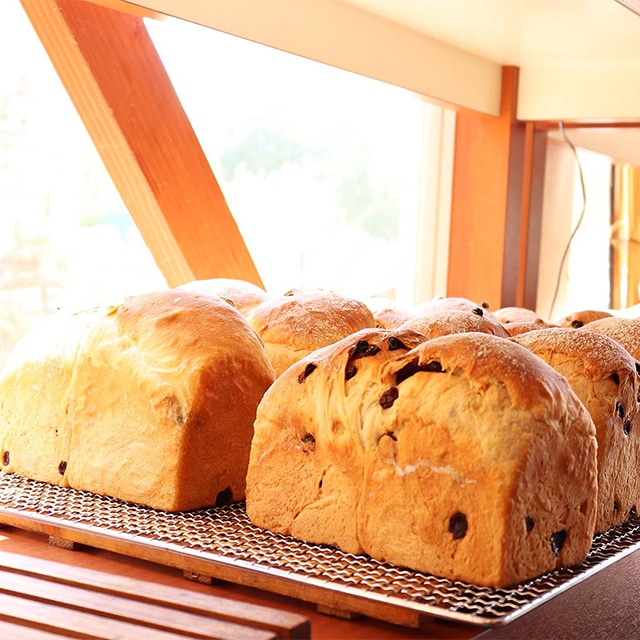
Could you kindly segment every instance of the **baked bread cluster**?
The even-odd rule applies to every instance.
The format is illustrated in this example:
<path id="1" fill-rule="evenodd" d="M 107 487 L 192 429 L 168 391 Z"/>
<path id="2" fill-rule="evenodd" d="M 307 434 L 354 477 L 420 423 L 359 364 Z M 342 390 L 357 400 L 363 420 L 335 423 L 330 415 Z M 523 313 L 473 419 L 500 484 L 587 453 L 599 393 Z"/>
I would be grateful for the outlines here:
<path id="1" fill-rule="evenodd" d="M 376 559 L 454 579 L 498 587 L 509 586 L 553 569 L 582 562 L 591 546 L 597 507 L 597 445 L 593 420 L 565 377 L 530 351 L 507 338 L 474 331 L 429 339 L 414 331 L 371 329 L 360 331 L 303 358 L 277 378 L 259 404 L 247 478 L 247 514 L 255 525 L 311 542 L 332 545 L 351 553 L 366 553 Z"/>
<path id="2" fill-rule="evenodd" d="M 199 295 L 189 291 L 169 290 L 130 297 L 117 306 L 68 316 L 59 314 L 24 336 L 9 355 L 0 378 L 0 470 L 34 479 L 110 496 L 168 511 L 180 511 L 243 500 L 256 407 L 275 376 L 262 344 L 242 314 L 220 297 Z"/>
<path id="3" fill-rule="evenodd" d="M 611 313 L 585 310 L 555 322 L 515 306 L 490 312 L 488 305 L 461 298 L 438 297 L 406 310 L 384 299 L 372 304 L 325 290 L 295 290 L 276 296 L 242 280 L 213 279 L 132 297 L 114 307 L 54 317 L 22 337 L 0 373 L 0 470 L 38 480 L 76 488 L 168 511 L 182 511 L 244 500 L 250 521 L 261 528 L 444 577 L 492 587 L 506 587 L 585 560 L 595 534 L 637 516 L 640 498 L 640 320 L 614 317 Z"/>

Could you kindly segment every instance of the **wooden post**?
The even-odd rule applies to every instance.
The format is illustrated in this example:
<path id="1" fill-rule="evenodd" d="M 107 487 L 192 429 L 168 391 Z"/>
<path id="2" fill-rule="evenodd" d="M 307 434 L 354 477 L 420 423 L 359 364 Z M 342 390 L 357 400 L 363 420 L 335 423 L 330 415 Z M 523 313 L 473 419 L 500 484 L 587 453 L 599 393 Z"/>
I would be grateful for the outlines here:
<path id="1" fill-rule="evenodd" d="M 528 253 L 536 248 L 529 230 L 535 231 L 540 211 L 532 211 L 532 203 L 537 206 L 542 183 L 534 178 L 540 174 L 540 162 L 534 159 L 534 151 L 540 152 L 540 137 L 536 137 L 533 123 L 518 122 L 516 118 L 518 79 L 518 68 L 503 67 L 501 112 L 498 118 L 461 110 L 457 115 L 449 260 L 448 295 L 467 297 L 479 303 L 486 301 L 492 310 L 504 306 L 516 306 L 535 305 L 535 295 L 531 297 L 533 275 L 537 268 Z"/>
<path id="2" fill-rule="evenodd" d="M 21 0 L 23 7 L 73 102 L 124 202 L 169 285 L 175 286 L 191 280 L 218 277 L 240 278 L 261 286 L 261 279 L 195 134 L 148 34 L 141 17 L 81 0 Z"/>

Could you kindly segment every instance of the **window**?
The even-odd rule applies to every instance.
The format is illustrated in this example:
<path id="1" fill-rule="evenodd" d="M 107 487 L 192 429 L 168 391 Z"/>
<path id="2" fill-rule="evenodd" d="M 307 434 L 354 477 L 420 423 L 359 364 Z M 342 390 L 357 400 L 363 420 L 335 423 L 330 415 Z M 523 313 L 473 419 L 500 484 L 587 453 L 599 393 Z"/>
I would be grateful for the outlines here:
<path id="1" fill-rule="evenodd" d="M 588 309 L 608 309 L 611 305 L 610 262 L 611 178 L 612 159 L 607 156 L 579 147 L 574 152 L 564 140 L 554 134 L 549 141 L 546 164 L 538 290 L 538 313 L 554 322 L 572 312 Z"/>
<path id="2" fill-rule="evenodd" d="M 434 225 L 434 209 L 446 210 L 447 181 L 433 180 L 432 164 L 439 163 L 444 129 L 449 131 L 446 148 L 452 150 L 453 113 L 431 104 L 408 91 L 179 20 L 147 21 L 147 26 L 268 290 L 278 294 L 294 287 L 330 289 L 363 299 L 375 295 L 394 298 L 408 306 L 430 295 L 446 261 L 446 251 L 424 261 L 425 236 L 438 226 L 433 242 L 445 246 L 441 236 L 448 224 Z M 0 10 L 0 52 L 17 63 L 0 68 L 0 294 L 0 366 L 14 342 L 26 329 L 57 309 L 77 309 L 117 302 L 122 296 L 165 287 L 166 283 L 120 198 L 53 67 L 19 3 L 2 3 Z"/>
<path id="3" fill-rule="evenodd" d="M 413 304 L 415 254 L 420 207 L 425 111 L 435 108 L 411 92 L 180 20 L 146 21 L 146 25 L 201 143 L 267 289 L 278 294 L 294 287 L 330 289 L 359 298 L 382 294 Z"/>

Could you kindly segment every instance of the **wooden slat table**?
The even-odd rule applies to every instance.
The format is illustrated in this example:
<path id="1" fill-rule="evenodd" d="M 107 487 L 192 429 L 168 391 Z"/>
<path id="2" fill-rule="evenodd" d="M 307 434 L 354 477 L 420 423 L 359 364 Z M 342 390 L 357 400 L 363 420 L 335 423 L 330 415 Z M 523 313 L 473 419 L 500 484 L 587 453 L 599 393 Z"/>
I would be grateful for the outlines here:
<path id="1" fill-rule="evenodd" d="M 174 593 L 181 593 L 185 600 L 196 606 L 203 598 L 219 606 L 221 601 L 232 609 L 242 612 L 259 611 L 251 607 L 267 608 L 278 624 L 261 628 L 275 633 L 275 637 L 287 637 L 286 625 L 282 625 L 282 620 L 307 620 L 311 626 L 307 637 L 314 639 L 385 640 L 419 639 L 426 640 L 468 640 L 480 634 L 483 630 L 475 626 L 434 620 L 418 630 L 375 620 L 365 616 L 349 620 L 318 612 L 314 604 L 240 585 L 224 582 L 207 584 L 185 579 L 181 570 L 87 546 L 73 551 L 49 544 L 49 536 L 12 527 L 0 527 L 0 558 L 11 556 L 17 561 L 28 563 L 45 561 L 54 562 L 60 571 L 59 580 L 50 584 L 54 594 L 60 584 L 74 586 L 74 581 L 68 577 L 83 577 L 86 570 L 90 570 L 97 581 L 96 588 L 109 590 L 116 585 L 122 595 L 129 597 L 124 585 L 138 592 L 138 600 L 129 600 L 138 603 L 141 598 L 148 603 L 157 602 L 156 592 L 170 590 Z M 41 628 L 22 626 L 26 621 L 2 621 L 0 616 L 0 638 L 26 640 L 61 636 Z M 302 627 L 292 626 L 289 637 L 301 637 Z M 21 630 L 19 634 L 14 633 L 16 627 Z"/>
<path id="2" fill-rule="evenodd" d="M 129 577 L 8 552 L 0 551 L 0 622 L 15 626 L 26 626 L 46 633 L 96 638 L 167 639 L 190 637 L 248 640 L 268 640 L 278 638 L 305 638 L 310 636 L 310 622 L 301 615 L 253 604 L 243 603 L 209 594 L 195 593 L 182 588 L 134 579 Z"/>

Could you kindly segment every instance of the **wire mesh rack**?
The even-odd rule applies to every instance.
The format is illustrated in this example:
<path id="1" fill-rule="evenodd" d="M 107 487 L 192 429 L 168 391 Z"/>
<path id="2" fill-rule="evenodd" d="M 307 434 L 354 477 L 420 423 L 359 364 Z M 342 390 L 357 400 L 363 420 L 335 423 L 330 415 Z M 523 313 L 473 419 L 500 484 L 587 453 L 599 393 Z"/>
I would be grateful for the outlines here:
<path id="1" fill-rule="evenodd" d="M 345 603 L 345 610 L 379 619 L 396 621 L 398 612 L 409 613 L 407 625 L 417 626 L 433 617 L 487 627 L 504 625 L 636 550 L 640 545 L 640 520 L 632 520 L 595 537 L 588 558 L 579 566 L 554 571 L 507 589 L 494 589 L 446 579 L 377 561 L 365 555 L 350 554 L 331 547 L 307 543 L 263 530 L 251 524 L 242 503 L 227 506 L 177 513 L 168 513 L 79 490 L 47 484 L 0 472 L 0 522 L 27 529 L 33 529 L 133 556 L 149 558 L 149 550 L 156 550 L 152 560 L 187 570 L 197 570 L 212 577 L 254 586 L 277 593 L 296 594 L 319 605 Z"/>

